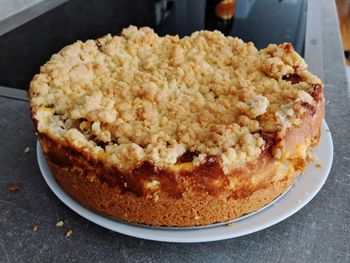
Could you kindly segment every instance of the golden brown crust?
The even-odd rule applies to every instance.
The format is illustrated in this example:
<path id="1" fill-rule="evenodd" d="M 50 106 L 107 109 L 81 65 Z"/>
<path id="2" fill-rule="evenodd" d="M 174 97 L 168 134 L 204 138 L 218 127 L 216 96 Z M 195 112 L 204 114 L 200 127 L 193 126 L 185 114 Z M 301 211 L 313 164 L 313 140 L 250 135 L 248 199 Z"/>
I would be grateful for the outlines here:
<path id="1" fill-rule="evenodd" d="M 245 214 L 258 210 L 286 191 L 296 178 L 297 172 L 293 172 L 282 179 L 274 183 L 258 189 L 249 195 L 242 191 L 241 194 L 246 197 L 237 198 L 229 191 L 221 192 L 217 197 L 204 192 L 188 191 L 184 192 L 181 199 L 169 196 L 166 193 L 160 192 L 157 201 L 144 195 L 138 196 L 130 192 L 121 193 L 117 186 L 113 188 L 107 184 L 98 180 L 91 182 L 81 173 L 72 172 L 61 167 L 49 161 L 49 166 L 55 177 L 64 190 L 79 202 L 96 211 L 120 220 L 136 223 L 158 226 L 179 226 L 183 227 L 187 226 L 206 225 L 217 222 L 223 222 L 228 221 Z"/>

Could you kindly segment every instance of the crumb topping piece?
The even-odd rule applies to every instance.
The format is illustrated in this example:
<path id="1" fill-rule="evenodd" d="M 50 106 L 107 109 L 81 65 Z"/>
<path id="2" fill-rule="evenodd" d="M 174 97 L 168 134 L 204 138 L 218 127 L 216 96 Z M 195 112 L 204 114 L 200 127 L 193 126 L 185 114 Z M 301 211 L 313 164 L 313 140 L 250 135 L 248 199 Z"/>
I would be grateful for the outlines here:
<path id="1" fill-rule="evenodd" d="M 15 183 L 8 185 L 7 189 L 9 190 L 7 191 L 14 192 L 18 192 L 20 189 L 20 185 L 16 183 Z"/>
<path id="2" fill-rule="evenodd" d="M 66 238 L 68 238 L 72 236 L 73 235 L 73 231 L 74 230 L 70 229 L 66 232 Z"/>
<path id="3" fill-rule="evenodd" d="M 24 153 L 27 154 L 29 154 L 33 152 L 35 150 L 31 147 L 27 147 L 24 149 Z"/>
<path id="4" fill-rule="evenodd" d="M 64 222 L 61 220 L 57 222 L 56 225 L 58 227 L 63 227 L 64 226 Z"/>
<path id="5" fill-rule="evenodd" d="M 152 29 L 145 27 L 139 29 L 131 25 L 122 31 L 120 37 L 108 35 L 97 40 L 79 41 L 64 48 L 41 67 L 40 73 L 35 76 L 30 85 L 31 102 L 40 132 L 49 134 L 57 139 L 66 141 L 114 164 L 122 171 L 128 171 L 146 160 L 158 167 L 174 165 L 181 156 L 188 152 L 196 153 L 192 161 L 195 167 L 204 162 L 211 156 L 221 156 L 223 171 L 228 172 L 239 164 L 255 160 L 263 149 L 265 142 L 261 135 L 262 132 L 272 133 L 297 124 L 306 107 L 297 107 L 303 103 L 313 106 L 319 103 L 312 98 L 314 84 L 322 85 L 319 79 L 306 70 L 306 64 L 289 43 L 278 45 L 271 44 L 266 48 L 258 51 L 252 43 L 245 43 L 238 38 L 226 37 L 219 32 L 199 31 L 188 37 L 169 36 L 159 37 Z"/>
<path id="6" fill-rule="evenodd" d="M 323 164 L 321 163 L 317 163 L 314 165 L 318 168 L 322 168 L 323 166 Z"/>

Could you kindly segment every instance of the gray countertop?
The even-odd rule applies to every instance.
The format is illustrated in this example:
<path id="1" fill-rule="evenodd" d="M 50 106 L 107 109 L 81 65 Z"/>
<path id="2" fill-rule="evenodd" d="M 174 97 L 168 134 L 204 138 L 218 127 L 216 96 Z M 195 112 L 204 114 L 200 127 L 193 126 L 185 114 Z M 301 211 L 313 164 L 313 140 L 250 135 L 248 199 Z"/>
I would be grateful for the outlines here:
<path id="1" fill-rule="evenodd" d="M 208 243 L 186 244 L 164 243 L 144 240 L 126 236 L 108 230 L 89 222 L 66 207 L 51 191 L 40 174 L 35 152 L 23 153 L 26 147 L 35 147 L 36 141 L 27 103 L 0 97 L 0 262 L 131 262 L 302 262 L 350 262 L 350 154 L 349 150 L 350 140 L 350 102 L 346 79 L 339 32 L 337 25 L 335 5 L 332 0 L 324 0 L 322 12 L 323 34 L 323 54 L 327 104 L 326 109 L 326 119 L 334 139 L 334 162 L 328 179 L 319 194 L 305 207 L 293 216 L 274 226 L 250 235 L 229 240 Z M 11 183 L 17 183 L 21 186 L 19 192 L 11 192 L 6 189 Z M 75 232 L 71 238 L 64 237 L 69 227 Z M 61 228 L 54 226 L 58 220 L 65 220 L 65 226 Z M 35 233 L 31 229 L 35 224 L 39 228 Z"/>

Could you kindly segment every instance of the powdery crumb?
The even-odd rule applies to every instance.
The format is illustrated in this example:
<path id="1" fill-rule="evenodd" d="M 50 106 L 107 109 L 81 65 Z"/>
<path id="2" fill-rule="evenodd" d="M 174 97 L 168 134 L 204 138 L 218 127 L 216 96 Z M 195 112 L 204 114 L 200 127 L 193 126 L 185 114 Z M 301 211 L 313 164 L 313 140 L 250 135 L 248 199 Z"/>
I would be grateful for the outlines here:
<path id="1" fill-rule="evenodd" d="M 330 132 L 330 130 L 328 129 L 326 129 L 326 132 Z"/>
<path id="2" fill-rule="evenodd" d="M 58 227 L 63 227 L 64 226 L 64 222 L 61 220 L 57 222 L 56 225 Z"/>
<path id="3" fill-rule="evenodd" d="M 28 154 L 32 153 L 34 149 L 31 147 L 26 147 L 24 151 L 25 154 Z"/>
<path id="4" fill-rule="evenodd" d="M 66 238 L 68 238 L 72 236 L 73 234 L 73 230 L 71 229 L 69 229 L 66 234 Z"/>
<path id="5" fill-rule="evenodd" d="M 31 230 L 32 228 L 32 232 L 37 232 L 38 228 L 37 226 L 32 226 Z"/>
<path id="6" fill-rule="evenodd" d="M 317 163 L 314 165 L 318 168 L 322 168 L 323 166 L 323 164 L 321 163 Z"/>
<path id="7" fill-rule="evenodd" d="M 7 189 L 9 190 L 7 191 L 16 192 L 20 190 L 20 188 L 19 184 L 13 183 L 15 184 L 12 184 L 8 185 Z"/>
<path id="8" fill-rule="evenodd" d="M 234 227 L 235 225 L 235 223 L 233 222 L 229 223 L 228 222 L 227 227 Z"/>

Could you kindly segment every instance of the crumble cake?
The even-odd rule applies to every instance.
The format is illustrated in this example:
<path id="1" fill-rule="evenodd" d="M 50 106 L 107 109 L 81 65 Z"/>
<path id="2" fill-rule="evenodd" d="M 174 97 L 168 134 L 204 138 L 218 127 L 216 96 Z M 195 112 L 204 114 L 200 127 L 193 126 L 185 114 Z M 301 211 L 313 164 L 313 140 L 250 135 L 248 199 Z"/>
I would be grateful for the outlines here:
<path id="1" fill-rule="evenodd" d="M 257 50 L 252 43 L 245 43 L 238 38 L 226 37 L 219 32 L 200 31 L 183 38 L 167 35 L 161 38 L 152 29 L 129 26 L 117 36 L 107 35 L 97 40 L 79 41 L 64 48 L 50 59 L 33 78 L 29 92 L 32 116 L 45 157 L 54 176 L 63 189 L 78 201 L 91 209 L 119 220 L 156 226 L 195 226 L 228 221 L 261 208 L 286 191 L 307 164 L 311 147 L 317 145 L 320 135 L 320 128 L 324 113 L 323 85 L 320 79 L 310 73 L 304 61 L 294 50 L 290 43 L 272 44 L 261 50 Z"/>

